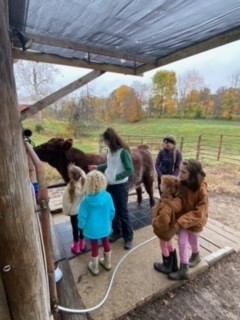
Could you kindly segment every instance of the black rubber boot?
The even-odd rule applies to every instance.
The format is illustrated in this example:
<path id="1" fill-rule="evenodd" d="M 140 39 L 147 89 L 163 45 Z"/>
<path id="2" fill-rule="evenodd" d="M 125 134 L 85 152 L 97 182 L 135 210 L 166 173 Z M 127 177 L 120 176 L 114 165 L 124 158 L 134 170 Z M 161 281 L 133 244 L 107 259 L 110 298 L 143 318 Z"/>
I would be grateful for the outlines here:
<path id="1" fill-rule="evenodd" d="M 184 280 L 189 278 L 188 268 L 188 264 L 181 263 L 180 265 L 180 269 L 176 272 L 175 272 L 168 274 L 169 279 L 174 280 Z"/>
<path id="2" fill-rule="evenodd" d="M 189 260 L 189 267 L 195 267 L 201 260 L 199 252 L 197 253 L 192 253 L 192 254 Z"/>
<path id="3" fill-rule="evenodd" d="M 176 250 L 175 248 L 173 252 L 170 252 L 170 254 L 172 257 L 173 258 L 172 263 L 172 268 L 173 272 L 174 272 L 178 271 L 178 267 L 177 254 Z"/>
<path id="4" fill-rule="evenodd" d="M 159 272 L 163 273 L 168 274 L 172 272 L 173 272 L 172 266 L 173 262 L 173 258 L 171 255 L 168 257 L 162 256 L 163 260 L 163 263 L 161 263 L 155 262 L 154 265 L 154 269 Z"/>
<path id="5" fill-rule="evenodd" d="M 109 242 L 111 243 L 116 241 L 121 238 L 123 237 L 121 236 L 123 235 L 119 234 L 112 233 L 110 237 L 109 238 Z"/>

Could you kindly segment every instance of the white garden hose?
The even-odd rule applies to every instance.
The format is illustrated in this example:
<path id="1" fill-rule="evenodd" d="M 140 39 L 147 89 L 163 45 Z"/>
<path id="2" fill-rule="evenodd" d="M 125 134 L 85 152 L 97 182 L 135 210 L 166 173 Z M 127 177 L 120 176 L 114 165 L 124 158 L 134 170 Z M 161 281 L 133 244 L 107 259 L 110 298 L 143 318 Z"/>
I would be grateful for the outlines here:
<path id="1" fill-rule="evenodd" d="M 86 313 L 91 312 L 99 308 L 104 304 L 108 297 L 113 284 L 113 281 L 116 273 L 118 269 L 122 263 L 127 257 L 127 256 L 140 247 L 155 239 L 157 237 L 155 236 L 151 238 L 136 246 L 132 249 L 126 254 L 122 257 L 115 268 L 115 269 L 112 275 L 107 292 L 105 296 L 101 302 L 95 306 L 87 309 L 72 309 L 60 306 L 58 306 L 58 310 L 65 312 L 74 313 Z"/>

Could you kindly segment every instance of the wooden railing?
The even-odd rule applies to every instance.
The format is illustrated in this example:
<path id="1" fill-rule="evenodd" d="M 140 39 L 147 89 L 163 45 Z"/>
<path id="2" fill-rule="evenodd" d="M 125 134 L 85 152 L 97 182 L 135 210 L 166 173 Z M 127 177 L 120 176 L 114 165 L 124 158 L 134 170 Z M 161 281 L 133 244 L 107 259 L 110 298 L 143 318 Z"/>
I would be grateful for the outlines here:
<path id="1" fill-rule="evenodd" d="M 186 137 L 181 137 L 177 138 L 177 146 L 182 152 L 184 158 L 190 159 L 191 158 L 196 159 L 206 164 L 214 164 L 214 162 L 222 163 L 230 165 L 235 165 L 240 167 L 240 136 L 234 135 L 208 135 L 207 133 L 198 136 Z M 138 145 L 144 144 L 148 145 L 150 151 L 154 159 L 156 158 L 157 154 L 162 146 L 163 137 L 159 136 L 148 136 L 126 135 L 121 135 L 122 138 L 127 142 L 130 147 L 134 147 Z M 106 147 L 100 135 L 99 144 L 99 150 L 101 153 L 106 151 Z"/>

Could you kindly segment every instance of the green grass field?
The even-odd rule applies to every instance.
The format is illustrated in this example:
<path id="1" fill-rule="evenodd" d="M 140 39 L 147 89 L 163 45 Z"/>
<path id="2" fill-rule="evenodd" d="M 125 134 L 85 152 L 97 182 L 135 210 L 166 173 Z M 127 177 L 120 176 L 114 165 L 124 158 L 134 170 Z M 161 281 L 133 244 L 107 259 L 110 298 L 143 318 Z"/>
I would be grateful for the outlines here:
<path id="1" fill-rule="evenodd" d="M 186 139 L 192 138 L 195 139 L 200 135 L 207 135 L 211 137 L 215 135 L 222 135 L 227 136 L 231 135 L 240 137 L 240 121 L 205 120 L 173 119 L 145 119 L 139 122 L 131 124 L 127 123 L 123 123 L 115 122 L 110 125 L 117 130 L 119 134 L 132 136 L 135 135 L 145 137 L 152 136 L 156 137 L 159 136 L 159 141 L 165 135 L 170 134 L 175 135 L 178 140 L 182 137 Z M 53 137 L 59 137 L 68 138 L 73 137 L 68 132 L 66 128 L 66 123 L 62 121 L 46 118 L 48 119 L 43 120 L 42 125 L 45 131 L 40 134 L 35 131 L 36 120 L 25 120 L 23 123 L 23 127 L 32 129 L 33 133 L 32 139 L 35 143 L 37 145 L 46 141 Z M 107 126 L 102 123 L 97 130 L 93 130 L 85 136 L 79 139 L 74 139 L 74 146 L 81 149 L 86 152 L 98 152 L 99 134 L 102 133 Z"/>
<path id="2" fill-rule="evenodd" d="M 123 134 L 152 135 L 158 135 L 173 134 L 177 137 L 189 135 L 197 136 L 204 133 L 213 134 L 233 134 L 235 135 L 240 134 L 240 122 L 236 122 L 213 120 L 200 120 L 178 119 L 147 119 L 135 124 L 128 124 L 120 125 L 119 128 Z"/>
<path id="3" fill-rule="evenodd" d="M 210 158 L 214 156 L 201 156 L 199 160 L 203 160 L 204 166 L 207 171 L 207 178 L 209 185 L 209 189 L 218 193 L 225 193 L 229 194 L 240 195 L 240 189 L 237 183 L 240 181 L 240 162 L 236 159 L 240 159 L 240 121 L 202 120 L 158 119 L 147 119 L 135 124 L 127 124 L 117 123 L 111 124 L 121 135 L 140 136 L 147 141 L 148 136 L 159 137 L 159 146 L 161 143 L 162 137 L 167 134 L 172 134 L 176 136 L 179 142 L 180 137 L 184 137 L 184 150 L 183 148 L 184 157 L 190 157 L 190 154 L 196 155 L 196 144 L 199 135 L 204 135 L 206 149 L 215 153 L 214 158 L 216 158 L 217 148 L 213 144 L 217 145 L 221 134 L 227 142 L 223 149 L 229 148 L 229 153 L 235 157 L 238 165 L 232 165 L 228 158 L 225 163 L 213 161 Z M 34 129 L 36 124 L 35 120 L 24 120 L 23 127 L 32 129 L 33 133 L 32 139 L 36 145 L 45 142 L 51 138 L 56 137 L 70 138 L 71 136 L 66 129 L 66 124 L 62 121 L 58 121 L 51 119 L 45 119 L 42 124 L 44 128 L 44 132 L 40 134 L 36 133 Z M 74 146 L 86 152 L 98 152 L 99 148 L 99 134 L 102 133 L 107 126 L 102 124 L 99 129 L 95 130 L 80 139 L 74 139 Z M 46 171 L 47 181 L 52 183 L 61 180 L 60 176 L 57 171 L 47 164 L 44 165 Z"/>

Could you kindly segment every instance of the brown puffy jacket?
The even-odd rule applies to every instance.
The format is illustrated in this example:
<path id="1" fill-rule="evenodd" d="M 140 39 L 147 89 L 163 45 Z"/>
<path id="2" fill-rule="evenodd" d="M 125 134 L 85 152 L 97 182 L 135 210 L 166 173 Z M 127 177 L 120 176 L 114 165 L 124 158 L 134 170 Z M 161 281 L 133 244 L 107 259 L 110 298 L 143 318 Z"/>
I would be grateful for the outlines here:
<path id="1" fill-rule="evenodd" d="M 187 229 L 194 232 L 201 232 L 204 226 L 207 222 L 208 216 L 208 198 L 207 185 L 205 181 L 204 181 L 196 192 L 194 192 L 189 189 L 185 187 L 182 190 L 181 198 L 182 200 L 182 210 L 176 215 L 177 223 L 181 229 Z"/>
<path id="2" fill-rule="evenodd" d="M 153 230 L 157 237 L 162 240 L 165 241 L 170 241 L 176 232 L 176 227 L 175 229 L 176 221 L 176 214 L 180 213 L 182 209 L 181 200 L 181 199 L 177 197 L 173 199 L 168 199 L 162 198 L 159 202 L 153 209 L 153 218 L 152 222 Z"/>

